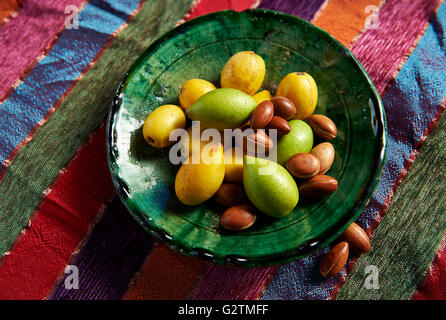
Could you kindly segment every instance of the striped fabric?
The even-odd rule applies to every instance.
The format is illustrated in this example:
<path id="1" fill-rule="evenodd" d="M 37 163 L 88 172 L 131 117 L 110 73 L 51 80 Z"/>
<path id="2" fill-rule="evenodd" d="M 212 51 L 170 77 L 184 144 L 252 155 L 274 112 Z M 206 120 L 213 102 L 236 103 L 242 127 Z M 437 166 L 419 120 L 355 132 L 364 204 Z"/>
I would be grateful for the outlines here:
<path id="1" fill-rule="evenodd" d="M 0 4 L 0 201 L 0 299 L 127 299 L 365 299 L 446 299 L 445 202 L 446 148 L 442 148 L 445 121 L 442 115 L 446 105 L 446 50 L 445 46 L 446 6 L 441 0 L 224 0 L 151 0 L 2 0 Z M 340 275 L 324 280 L 317 271 L 320 259 L 328 249 L 323 249 L 306 258 L 280 266 L 248 269 L 219 266 L 173 251 L 147 234 L 131 217 L 115 194 L 105 158 L 105 136 L 104 119 L 118 83 L 127 70 L 150 43 L 177 24 L 204 14 L 225 9 L 243 10 L 256 7 L 278 10 L 303 18 L 326 30 L 350 49 L 366 69 L 383 98 L 389 131 L 389 148 L 382 178 L 372 199 L 357 221 L 372 237 L 372 251 L 360 257 L 351 257 L 347 266 Z M 382 276 L 380 290 L 364 290 L 364 268 L 368 265 L 377 265 Z M 79 269 L 79 289 L 67 288 L 71 275 L 65 268 L 72 265 Z M 77 8 L 79 28 L 67 28 L 67 19 L 73 12 L 65 9 L 70 5 Z"/>

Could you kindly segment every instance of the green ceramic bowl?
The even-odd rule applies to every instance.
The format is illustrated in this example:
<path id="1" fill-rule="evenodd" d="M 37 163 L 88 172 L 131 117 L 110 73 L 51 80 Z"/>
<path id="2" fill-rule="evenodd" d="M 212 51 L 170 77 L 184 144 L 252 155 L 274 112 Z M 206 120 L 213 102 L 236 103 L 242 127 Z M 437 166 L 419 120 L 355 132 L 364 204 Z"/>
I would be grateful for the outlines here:
<path id="1" fill-rule="evenodd" d="M 381 100 L 369 77 L 359 63 L 345 47 L 325 32 L 305 21 L 290 15 L 266 10 L 249 10 L 244 12 L 224 11 L 204 16 L 185 23 L 167 33 L 148 48 L 129 71 L 118 89 L 109 115 L 107 140 L 108 160 L 113 180 L 120 196 L 132 215 L 147 231 L 173 248 L 191 256 L 198 256 L 220 264 L 234 264 L 242 266 L 254 266 L 280 264 L 303 257 L 330 244 L 356 219 L 371 197 L 380 176 L 385 155 L 386 134 L 384 113 Z M 185 206 L 178 201 L 174 191 L 174 179 L 179 166 L 172 165 L 168 158 L 169 148 L 163 150 L 152 148 L 143 140 L 142 125 L 147 115 L 161 104 L 179 104 L 178 97 L 182 83 L 191 78 L 207 79 L 218 85 L 220 73 L 226 61 L 236 52 L 252 50 L 264 58 L 267 68 L 264 87 L 272 90 L 287 73 L 303 70 L 312 75 L 318 84 L 319 98 L 316 113 L 325 114 L 335 121 L 339 134 L 332 142 L 336 151 L 335 163 L 327 174 L 336 178 L 340 184 L 336 192 L 315 203 L 300 202 L 293 212 L 281 219 L 274 219 L 260 214 L 254 226 L 242 232 L 226 232 L 219 225 L 219 218 L 224 209 L 211 200 L 199 206 Z"/>

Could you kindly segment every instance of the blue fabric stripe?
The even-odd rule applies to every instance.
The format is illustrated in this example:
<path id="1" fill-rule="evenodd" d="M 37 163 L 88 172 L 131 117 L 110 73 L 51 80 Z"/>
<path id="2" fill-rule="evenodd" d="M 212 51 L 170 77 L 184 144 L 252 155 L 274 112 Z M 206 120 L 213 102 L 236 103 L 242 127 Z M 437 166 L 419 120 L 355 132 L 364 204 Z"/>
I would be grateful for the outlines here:
<path id="1" fill-rule="evenodd" d="M 446 4 L 442 4 L 435 18 L 400 72 L 395 82 L 391 86 L 383 100 L 386 112 L 389 138 L 388 145 L 387 157 L 382 177 L 373 198 L 358 220 L 359 224 L 365 228 L 369 227 L 394 183 L 421 137 L 435 115 L 446 94 L 446 54 L 444 29 L 446 31 Z M 340 274 L 327 280 L 321 277 L 318 270 L 321 258 L 328 249 L 323 249 L 308 257 L 280 267 L 262 298 L 263 299 L 327 299 L 335 285 L 339 280 Z"/>
<path id="2" fill-rule="evenodd" d="M 105 0 L 91 0 L 79 14 L 79 29 L 65 29 L 56 44 L 45 58 L 41 60 L 24 81 L 0 107 L 0 163 L 4 162 L 18 144 L 26 138 L 37 122 L 41 120 L 75 80 L 95 57 L 106 43 L 110 35 L 126 21 L 131 12 L 136 9 L 141 0 L 127 0 L 123 1 Z"/>

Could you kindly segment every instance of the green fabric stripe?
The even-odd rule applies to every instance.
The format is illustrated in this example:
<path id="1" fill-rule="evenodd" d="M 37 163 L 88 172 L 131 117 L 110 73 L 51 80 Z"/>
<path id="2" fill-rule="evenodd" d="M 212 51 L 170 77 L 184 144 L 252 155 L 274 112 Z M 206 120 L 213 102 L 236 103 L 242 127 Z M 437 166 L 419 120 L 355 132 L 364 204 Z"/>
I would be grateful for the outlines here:
<path id="1" fill-rule="evenodd" d="M 57 175 L 60 169 L 64 167 L 74 154 L 78 147 L 87 142 L 89 134 L 98 127 L 105 117 L 116 89 L 125 73 L 135 61 L 154 40 L 171 28 L 182 18 L 191 6 L 192 0 L 151 0 L 146 2 L 140 12 L 128 26 L 116 36 L 111 46 L 102 55 L 91 70 L 80 80 L 46 124 L 39 129 L 33 139 L 23 147 L 8 167 L 0 185 L 0 255 L 10 248 L 41 200 L 43 193 L 50 185 Z"/>
<path id="2" fill-rule="evenodd" d="M 429 136 L 415 161 L 410 168 L 406 177 L 398 188 L 385 216 L 373 234 L 371 251 L 360 256 L 353 270 L 349 275 L 346 282 L 335 299 L 359 299 L 363 300 L 374 299 L 410 299 L 417 285 L 424 276 L 433 259 L 446 230 L 446 115 L 443 116 L 435 129 Z M 365 284 L 370 273 L 365 274 L 367 265 L 376 265 L 378 272 L 378 277 L 380 289 L 367 289 Z"/>

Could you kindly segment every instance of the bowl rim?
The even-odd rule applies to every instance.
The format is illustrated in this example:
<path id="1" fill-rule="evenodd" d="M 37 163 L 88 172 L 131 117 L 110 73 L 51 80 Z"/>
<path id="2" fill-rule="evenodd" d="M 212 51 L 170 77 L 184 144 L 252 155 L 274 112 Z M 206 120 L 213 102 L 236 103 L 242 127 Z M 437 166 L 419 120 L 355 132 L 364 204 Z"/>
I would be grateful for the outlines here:
<path id="1" fill-rule="evenodd" d="M 349 225 L 357 219 L 367 205 L 377 187 L 382 174 L 387 152 L 387 127 L 385 111 L 380 95 L 366 71 L 350 50 L 326 31 L 301 18 L 278 11 L 266 9 L 248 9 L 240 12 L 233 10 L 224 10 L 204 15 L 188 21 L 169 30 L 153 42 L 135 61 L 125 74 L 117 88 L 106 119 L 106 157 L 114 187 L 121 200 L 129 212 L 138 223 L 157 240 L 164 243 L 169 247 L 186 255 L 196 257 L 221 265 L 234 265 L 244 267 L 270 266 L 283 264 L 300 259 L 328 246 L 342 234 Z M 128 203 L 128 193 L 125 186 L 119 178 L 113 163 L 114 119 L 122 101 L 120 95 L 125 87 L 126 82 L 130 78 L 149 52 L 156 50 L 163 42 L 183 29 L 198 24 L 203 20 L 217 18 L 226 14 L 243 14 L 254 15 L 273 14 L 286 20 L 297 21 L 317 30 L 325 35 L 339 50 L 343 50 L 346 57 L 352 59 L 352 61 L 368 82 L 372 95 L 377 123 L 377 138 L 380 143 L 379 157 L 376 163 L 374 172 L 370 175 L 369 184 L 355 204 L 348 219 L 341 219 L 323 234 L 330 234 L 323 237 L 324 241 L 308 241 L 296 249 L 272 254 L 261 255 L 257 258 L 248 259 L 231 255 L 227 255 L 216 259 L 214 253 L 198 248 L 193 248 L 174 238 L 165 231 L 139 216 L 142 212 L 137 208 Z"/>

